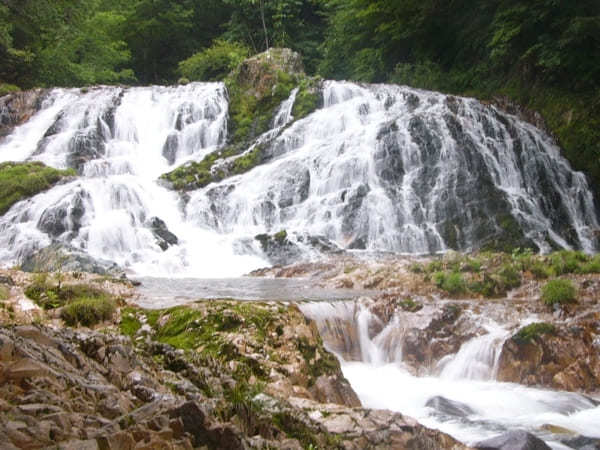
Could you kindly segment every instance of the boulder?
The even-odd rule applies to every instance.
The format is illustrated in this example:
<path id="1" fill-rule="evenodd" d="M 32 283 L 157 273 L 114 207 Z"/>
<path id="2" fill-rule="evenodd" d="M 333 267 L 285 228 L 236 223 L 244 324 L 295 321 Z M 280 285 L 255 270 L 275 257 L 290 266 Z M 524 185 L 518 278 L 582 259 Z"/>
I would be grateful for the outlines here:
<path id="1" fill-rule="evenodd" d="M 543 441 L 532 434 L 521 430 L 517 430 L 515 431 L 510 431 L 499 436 L 477 443 L 474 447 L 479 450 L 551 450 L 551 448 Z"/>
<path id="2" fill-rule="evenodd" d="M 146 225 L 152 232 L 155 237 L 157 243 L 160 248 L 165 252 L 170 246 L 178 244 L 178 240 L 177 236 L 170 231 L 167 226 L 163 220 L 157 217 L 153 217 L 147 220 Z"/>
<path id="3" fill-rule="evenodd" d="M 441 396 L 436 396 L 431 398 L 427 401 L 425 406 L 435 409 L 435 411 L 444 415 L 447 415 L 459 417 L 465 417 L 469 415 L 474 414 L 474 411 L 467 405 L 457 401 L 451 400 Z"/>
<path id="4" fill-rule="evenodd" d="M 66 244 L 54 243 L 49 246 L 25 256 L 21 264 L 21 270 L 28 272 L 50 272 L 60 270 L 64 272 L 69 271 L 95 273 L 101 275 L 108 275 L 117 277 L 123 274 L 122 269 L 116 264 L 110 261 L 92 258 L 91 256 Z"/>

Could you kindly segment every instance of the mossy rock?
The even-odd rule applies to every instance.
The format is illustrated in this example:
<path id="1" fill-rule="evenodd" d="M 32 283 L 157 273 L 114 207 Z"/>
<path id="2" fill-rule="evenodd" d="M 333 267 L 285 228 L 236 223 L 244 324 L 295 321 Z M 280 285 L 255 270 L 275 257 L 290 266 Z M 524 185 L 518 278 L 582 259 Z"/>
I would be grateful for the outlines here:
<path id="1" fill-rule="evenodd" d="M 522 328 L 511 338 L 518 342 L 528 342 L 533 339 L 545 334 L 553 334 L 556 332 L 556 328 L 552 324 L 541 322 L 533 323 Z"/>
<path id="2" fill-rule="evenodd" d="M 0 215 L 4 214 L 16 203 L 24 199 L 29 198 L 43 191 L 48 189 L 66 177 L 76 176 L 74 169 L 60 170 L 49 167 L 40 162 L 28 162 L 24 163 L 12 162 L 5 162 L 0 164 Z"/>

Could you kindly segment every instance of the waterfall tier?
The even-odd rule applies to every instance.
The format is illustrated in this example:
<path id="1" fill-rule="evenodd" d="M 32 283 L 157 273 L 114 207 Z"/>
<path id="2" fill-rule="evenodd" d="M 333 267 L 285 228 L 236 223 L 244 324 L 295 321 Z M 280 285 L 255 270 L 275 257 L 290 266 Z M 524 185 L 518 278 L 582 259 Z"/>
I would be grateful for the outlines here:
<path id="1" fill-rule="evenodd" d="M 392 85 L 365 85 L 328 81 L 321 86 L 322 107 L 299 121 L 291 117 L 296 89 L 275 113 L 272 130 L 257 139 L 265 162 L 248 171 L 181 196 L 156 181 L 160 175 L 188 161 L 197 161 L 227 145 L 228 102 L 223 83 L 197 83 L 176 87 L 54 89 L 40 103 L 39 111 L 0 142 L 0 161 L 38 160 L 57 168 L 74 167 L 80 177 L 17 204 L 0 219 L 0 260 L 5 264 L 18 264 L 38 249 L 58 242 L 145 275 L 234 276 L 268 263 L 254 236 L 286 230 L 292 257 L 311 257 L 314 239 L 329 248 L 418 253 L 510 246 L 533 247 L 543 250 L 559 247 L 594 251 L 598 217 L 584 174 L 572 171 L 549 136 L 530 125 L 472 99 L 454 97 Z"/>

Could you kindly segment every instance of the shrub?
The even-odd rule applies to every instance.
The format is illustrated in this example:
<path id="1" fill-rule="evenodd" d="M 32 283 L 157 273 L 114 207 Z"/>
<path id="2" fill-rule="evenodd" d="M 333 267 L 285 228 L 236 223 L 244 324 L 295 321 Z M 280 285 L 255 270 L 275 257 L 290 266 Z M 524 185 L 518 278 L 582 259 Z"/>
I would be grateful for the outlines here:
<path id="1" fill-rule="evenodd" d="M 521 286 L 521 276 L 520 272 L 514 265 L 510 264 L 506 264 L 501 267 L 498 273 L 501 282 L 504 286 L 506 290 L 515 288 Z"/>
<path id="2" fill-rule="evenodd" d="M 459 272 L 453 272 L 448 274 L 441 272 L 436 272 L 433 276 L 433 280 L 437 287 L 442 289 L 452 295 L 456 295 L 461 294 L 466 292 L 467 288 L 465 280 Z"/>
<path id="3" fill-rule="evenodd" d="M 72 326 L 79 324 L 86 326 L 91 326 L 103 321 L 111 319 L 116 309 L 115 303 L 112 299 L 104 298 L 84 298 L 75 301 L 65 306 L 61 312 L 61 317 L 67 325 Z"/>
<path id="4" fill-rule="evenodd" d="M 533 274 L 536 279 L 544 279 L 548 278 L 553 275 L 553 271 L 551 267 L 550 267 L 545 263 L 541 261 L 537 261 L 532 264 L 529 270 Z"/>
<path id="5" fill-rule="evenodd" d="M 553 253 L 550 257 L 551 264 L 555 274 L 558 275 L 578 272 L 580 265 L 589 261 L 589 257 L 581 251 L 572 251 L 565 250 Z"/>
<path id="6" fill-rule="evenodd" d="M 570 280 L 562 279 L 556 279 L 550 281 L 543 286 L 542 291 L 542 295 L 541 297 L 544 303 L 548 305 L 572 303 L 576 302 L 577 291 L 574 285 Z"/>
<path id="7" fill-rule="evenodd" d="M 411 312 L 415 312 L 418 311 L 423 308 L 422 304 L 416 301 L 411 298 L 405 298 L 399 302 L 399 306 L 405 311 Z"/>
<path id="8" fill-rule="evenodd" d="M 205 49 L 180 62 L 178 71 L 182 77 L 194 81 L 214 81 L 223 79 L 249 55 L 249 49 L 241 44 L 222 40 L 216 40 L 211 47 Z"/>
<path id="9" fill-rule="evenodd" d="M 555 333 L 555 328 L 552 324 L 540 322 L 538 323 L 533 323 L 522 328 L 511 338 L 514 340 L 523 342 L 527 342 L 534 338 L 543 334 Z"/>

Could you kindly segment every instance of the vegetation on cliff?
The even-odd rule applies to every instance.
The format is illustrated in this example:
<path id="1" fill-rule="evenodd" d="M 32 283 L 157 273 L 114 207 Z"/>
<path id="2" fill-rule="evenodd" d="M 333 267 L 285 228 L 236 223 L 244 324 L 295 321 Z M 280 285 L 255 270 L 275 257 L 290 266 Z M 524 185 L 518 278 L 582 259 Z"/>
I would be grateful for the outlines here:
<path id="1" fill-rule="evenodd" d="M 245 173 L 267 160 L 264 147 L 269 143 L 264 142 L 251 146 L 252 141 L 265 132 L 272 128 L 275 116 L 281 104 L 288 98 L 296 86 L 298 90 L 292 112 L 294 120 L 300 119 L 315 110 L 318 106 L 320 98 L 317 87 L 320 79 L 306 75 L 299 55 L 287 49 L 276 48 L 247 59 L 236 65 L 235 69 L 228 74 L 225 80 L 229 96 L 229 142 L 225 147 L 207 155 L 200 161 L 189 162 L 160 177 L 170 182 L 175 190 L 191 190 L 201 188 L 212 182 L 221 180 L 229 176 Z M 192 71 L 182 73 L 195 79 Z M 220 70 L 227 70 L 229 62 L 222 65 Z M 237 56 L 233 56 L 233 61 L 237 61 Z"/>
<path id="2" fill-rule="evenodd" d="M 0 215 L 5 214 L 12 205 L 26 198 L 31 197 L 51 187 L 65 177 L 77 175 L 73 169 L 59 170 L 46 166 L 42 163 L 38 162 L 17 163 L 13 162 L 0 163 Z"/>

